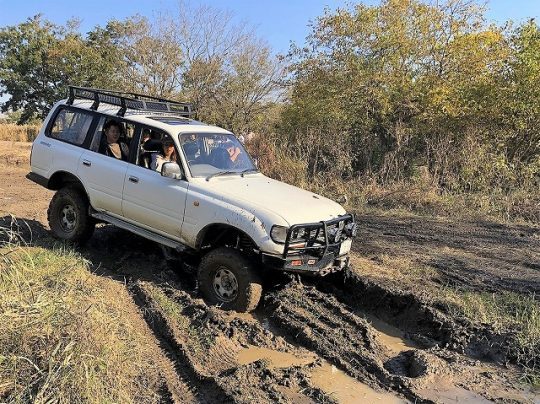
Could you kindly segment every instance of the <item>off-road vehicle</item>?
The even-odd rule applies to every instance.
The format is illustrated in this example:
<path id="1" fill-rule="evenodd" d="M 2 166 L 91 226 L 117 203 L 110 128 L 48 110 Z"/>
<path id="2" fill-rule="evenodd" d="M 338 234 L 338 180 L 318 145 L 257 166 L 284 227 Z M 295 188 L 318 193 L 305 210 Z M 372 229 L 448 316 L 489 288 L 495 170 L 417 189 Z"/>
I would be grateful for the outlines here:
<path id="1" fill-rule="evenodd" d="M 50 203 L 48 214 L 50 228 L 57 238 L 74 243 L 83 243 L 91 236 L 97 222 L 109 223 L 166 246 L 171 251 L 195 257 L 200 290 L 208 302 L 239 311 L 250 311 L 258 304 L 262 291 L 261 273 L 276 270 L 318 275 L 343 270 L 347 264 L 351 241 L 357 231 L 354 219 L 337 202 L 264 176 L 233 133 L 218 127 L 207 125 L 192 118 L 192 105 L 137 94 L 70 86 L 68 98 L 55 104 L 45 121 L 32 147 L 30 179 L 49 189 L 57 191 Z M 102 153 L 108 142 L 103 129 L 113 119 L 120 130 L 120 140 L 130 150 L 124 159 Z M 164 139 L 168 143 L 165 148 L 174 147 L 173 160 L 163 162 L 160 171 L 156 171 L 154 163 L 157 155 L 164 154 Z"/>

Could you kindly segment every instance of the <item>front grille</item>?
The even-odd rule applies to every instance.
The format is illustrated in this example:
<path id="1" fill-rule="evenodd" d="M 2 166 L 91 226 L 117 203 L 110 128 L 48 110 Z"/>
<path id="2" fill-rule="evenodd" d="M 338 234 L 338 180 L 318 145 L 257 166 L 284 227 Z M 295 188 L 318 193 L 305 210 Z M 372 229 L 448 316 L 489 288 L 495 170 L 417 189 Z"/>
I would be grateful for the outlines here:
<path id="1" fill-rule="evenodd" d="M 342 241 L 351 236 L 346 234 L 347 225 L 354 223 L 354 217 L 349 214 L 331 220 L 314 223 L 293 225 L 288 232 L 284 252 L 284 257 L 294 255 L 306 254 L 317 257 L 323 257 L 328 251 L 337 252 Z"/>

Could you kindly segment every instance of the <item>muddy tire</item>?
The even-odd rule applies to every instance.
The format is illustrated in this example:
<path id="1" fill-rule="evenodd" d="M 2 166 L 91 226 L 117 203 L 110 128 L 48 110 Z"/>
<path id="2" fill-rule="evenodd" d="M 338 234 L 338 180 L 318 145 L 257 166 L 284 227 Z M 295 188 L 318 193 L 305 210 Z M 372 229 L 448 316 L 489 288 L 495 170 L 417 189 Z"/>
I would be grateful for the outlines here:
<path id="1" fill-rule="evenodd" d="M 198 275 L 199 288 L 207 302 L 211 304 L 217 305 L 226 310 L 234 310 L 240 312 L 248 312 L 256 308 L 262 293 L 262 282 L 259 276 L 255 272 L 253 265 L 247 258 L 238 251 L 231 248 L 222 247 L 213 250 L 204 256 L 199 266 Z"/>
<path id="2" fill-rule="evenodd" d="M 49 225 L 54 236 L 59 239 L 65 241 L 78 244 L 82 244 L 90 238 L 95 228 L 95 221 L 89 216 L 88 212 L 89 204 L 86 195 L 74 187 L 68 186 L 57 191 L 51 200 L 47 213 Z"/>

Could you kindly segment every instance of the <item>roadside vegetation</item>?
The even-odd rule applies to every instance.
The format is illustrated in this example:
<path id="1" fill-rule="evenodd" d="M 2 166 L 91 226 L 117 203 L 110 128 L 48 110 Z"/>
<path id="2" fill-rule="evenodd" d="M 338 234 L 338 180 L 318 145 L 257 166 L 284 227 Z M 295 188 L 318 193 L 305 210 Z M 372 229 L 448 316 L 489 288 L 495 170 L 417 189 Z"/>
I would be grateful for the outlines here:
<path id="1" fill-rule="evenodd" d="M 12 123 L 4 123 L 0 122 L 0 141 L 30 142 L 34 140 L 40 128 L 40 125 L 19 125 Z"/>
<path id="2" fill-rule="evenodd" d="M 124 286 L 106 278 L 95 276 L 88 270 L 88 262 L 69 248 L 61 247 L 48 249 L 7 244 L 0 249 L 0 402 L 57 402 L 62 403 L 81 402 L 159 402 L 161 382 L 152 345 L 136 310 L 130 309 L 133 304 Z"/>

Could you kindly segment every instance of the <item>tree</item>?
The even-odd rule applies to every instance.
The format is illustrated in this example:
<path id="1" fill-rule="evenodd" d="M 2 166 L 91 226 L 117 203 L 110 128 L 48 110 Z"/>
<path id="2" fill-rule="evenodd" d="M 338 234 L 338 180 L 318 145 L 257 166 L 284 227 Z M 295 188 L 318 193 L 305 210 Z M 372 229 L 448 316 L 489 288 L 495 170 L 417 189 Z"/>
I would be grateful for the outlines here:
<path id="1" fill-rule="evenodd" d="M 515 29 L 511 41 L 514 51 L 509 62 L 508 73 L 505 78 L 504 97 L 505 108 L 501 112 L 502 124 L 510 125 L 509 136 L 504 143 L 506 155 L 509 162 L 531 163 L 540 158 L 540 88 L 538 84 L 540 80 L 540 27 L 532 20 Z"/>
<path id="2" fill-rule="evenodd" d="M 2 94 L 9 94 L 10 98 L 2 105 L 2 111 L 15 110 L 23 110 L 19 122 L 23 123 L 35 117 L 44 118 L 55 101 L 66 96 L 68 84 L 88 86 L 106 86 L 115 81 L 117 75 L 116 66 L 104 57 L 110 48 L 91 47 L 97 38 L 87 41 L 77 32 L 78 24 L 74 21 L 68 23 L 65 28 L 43 20 L 39 14 L 16 26 L 11 26 L 0 29 L 0 88 Z"/>
<path id="3" fill-rule="evenodd" d="M 292 48 L 290 104 L 284 110 L 282 129 L 293 144 L 314 130 L 334 136 L 345 136 L 348 140 L 341 151 L 332 146 L 339 143 L 325 140 L 311 157 L 310 166 L 320 164 L 312 172 L 328 172 L 328 167 L 321 162 L 334 160 L 352 150 L 353 164 L 346 173 L 356 172 L 374 176 L 383 183 L 408 178 L 414 175 L 417 166 L 425 165 L 438 183 L 448 185 L 451 178 L 461 178 L 463 164 L 469 164 L 466 157 L 457 160 L 472 133 L 482 136 L 490 129 L 486 119 L 498 110 L 492 96 L 500 86 L 499 79 L 509 51 L 504 31 L 498 27 L 485 25 L 482 8 L 472 1 L 462 0 L 428 3 L 417 0 L 386 0 L 377 6 L 358 5 L 332 13 L 327 11 L 315 23 L 304 48 Z"/>
<path id="4" fill-rule="evenodd" d="M 181 3 L 178 13 L 169 20 L 170 31 L 175 33 L 177 44 L 185 58 L 181 87 L 181 95 L 193 102 L 201 118 L 215 124 L 220 125 L 237 132 L 244 132 L 257 126 L 263 115 L 273 108 L 280 95 L 282 67 L 277 58 L 273 56 L 269 46 L 244 25 L 234 24 L 231 15 L 224 11 L 205 6 L 191 8 Z"/>
<path id="5" fill-rule="evenodd" d="M 157 19 L 152 23 L 146 18 L 139 16 L 134 16 L 122 21 L 112 20 L 108 22 L 104 32 L 114 33 L 116 49 L 123 64 L 121 83 L 122 89 L 166 98 L 175 96 L 180 90 L 182 70 L 184 66 L 183 54 L 175 40 L 174 28 L 162 17 Z"/>

